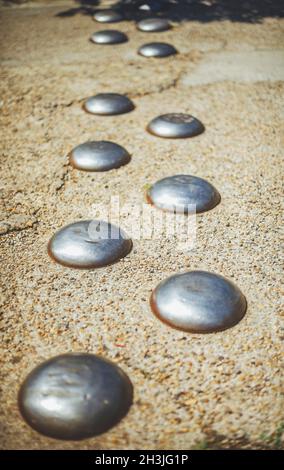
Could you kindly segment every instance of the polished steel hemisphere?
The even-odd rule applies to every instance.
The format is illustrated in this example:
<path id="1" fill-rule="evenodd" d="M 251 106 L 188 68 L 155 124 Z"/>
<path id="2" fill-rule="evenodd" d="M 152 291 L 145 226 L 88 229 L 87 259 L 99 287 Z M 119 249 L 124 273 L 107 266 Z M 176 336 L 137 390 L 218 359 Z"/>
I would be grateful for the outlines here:
<path id="1" fill-rule="evenodd" d="M 91 269 L 106 266 L 114 263 L 128 254 L 132 248 L 132 242 L 121 229 L 107 222 L 96 220 L 86 220 L 73 223 L 64 227 L 53 235 L 48 245 L 48 252 L 52 259 L 65 266 L 70 267 L 84 269 Z"/>
<path id="2" fill-rule="evenodd" d="M 220 331 L 232 327 L 242 319 L 245 314 L 247 305 L 246 300 L 240 289 L 230 281 L 219 275 L 213 273 L 202 271 L 192 271 L 181 274 L 173 275 L 159 284 L 153 292 L 150 301 L 151 307 L 154 314 L 162 321 L 174 328 L 189 332 L 200 333 L 210 333 Z"/>
<path id="3" fill-rule="evenodd" d="M 167 43 L 159 42 L 151 42 L 153 43 L 148 43 L 141 46 L 138 50 L 138 54 L 139 54 L 145 57 L 152 58 L 162 58 L 167 57 L 171 55 L 177 54 L 177 51 L 175 47 Z"/>
<path id="4" fill-rule="evenodd" d="M 107 141 L 90 141 L 76 146 L 69 154 L 70 163 L 74 168 L 85 171 L 105 171 L 117 168 L 128 163 L 130 160 L 130 155 L 123 147 L 115 143 Z"/>
<path id="5" fill-rule="evenodd" d="M 93 33 L 90 39 L 93 42 L 97 44 L 105 45 L 109 45 L 123 43 L 128 41 L 128 38 L 126 34 L 120 31 L 116 30 L 102 30 L 104 31 L 100 31 Z"/>
<path id="6" fill-rule="evenodd" d="M 71 353 L 58 356 L 48 360 L 32 370 L 23 383 L 18 394 L 18 401 L 20 412 L 27 423 L 34 429 L 42 434 L 56 439 L 71 440 L 80 440 L 92 437 L 106 432 L 118 423 L 127 413 L 132 403 L 133 395 L 133 387 L 128 377 L 118 366 L 107 360 L 92 354 L 76 353 Z"/>
<path id="7" fill-rule="evenodd" d="M 156 136 L 166 138 L 182 138 L 193 137 L 202 133 L 205 129 L 202 123 L 196 118 L 191 115 L 183 113 L 168 113 L 155 118 L 149 123 L 147 127 L 147 131 Z"/>
<path id="8" fill-rule="evenodd" d="M 141 20 L 137 23 L 137 27 L 140 31 L 147 32 L 162 32 L 171 29 L 171 26 L 167 19 L 160 18 L 149 18 Z"/>
<path id="9" fill-rule="evenodd" d="M 170 2 L 165 2 L 165 0 L 148 0 L 140 1 L 142 0 L 138 1 L 138 9 L 147 12 L 158 12 L 162 10 L 165 6 L 164 4 Z M 129 0 L 129 4 L 131 1 L 132 0 Z"/>
<path id="10" fill-rule="evenodd" d="M 105 115 L 112 115 L 123 114 L 132 111 L 134 108 L 134 104 L 127 96 L 114 93 L 101 93 L 87 99 L 83 106 L 84 110 L 92 114 Z"/>
<path id="11" fill-rule="evenodd" d="M 96 12 L 93 17 L 94 20 L 101 23 L 113 23 L 118 22 L 123 20 L 123 15 L 119 12 L 115 10 L 107 9 L 103 10 L 101 10 Z"/>
<path id="12" fill-rule="evenodd" d="M 160 209 L 170 212 L 181 213 L 187 214 L 187 213 L 196 211 L 196 213 L 205 212 L 215 207 L 220 202 L 221 198 L 219 192 L 210 183 L 203 179 L 195 176 L 187 175 L 174 175 L 176 176 L 167 177 L 160 180 L 153 184 L 147 191 L 146 197 L 149 202 Z"/>

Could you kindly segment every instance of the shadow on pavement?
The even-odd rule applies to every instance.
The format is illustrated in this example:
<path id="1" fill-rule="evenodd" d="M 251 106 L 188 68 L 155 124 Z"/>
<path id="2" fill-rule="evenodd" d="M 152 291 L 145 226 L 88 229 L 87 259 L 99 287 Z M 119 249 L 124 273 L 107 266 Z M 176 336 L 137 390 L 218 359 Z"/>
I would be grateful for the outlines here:
<path id="1" fill-rule="evenodd" d="M 166 17 L 171 20 L 176 21 L 196 21 L 205 22 L 227 20 L 234 22 L 261 23 L 264 18 L 270 17 L 279 18 L 284 18 L 284 4 L 279 0 L 174 0 L 118 0 L 112 7 L 122 12 L 127 20 L 138 20 L 150 16 L 155 16 Z M 61 18 L 73 16 L 75 14 L 92 15 L 99 9 L 100 0 L 74 0 L 74 7 L 61 12 L 56 15 Z"/>

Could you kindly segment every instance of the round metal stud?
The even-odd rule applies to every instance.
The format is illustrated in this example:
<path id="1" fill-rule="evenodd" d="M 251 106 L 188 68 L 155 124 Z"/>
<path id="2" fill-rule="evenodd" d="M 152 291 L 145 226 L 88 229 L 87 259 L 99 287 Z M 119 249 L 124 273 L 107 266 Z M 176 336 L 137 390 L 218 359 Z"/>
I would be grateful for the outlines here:
<path id="1" fill-rule="evenodd" d="M 101 23 L 113 23 L 118 22 L 123 20 L 123 15 L 119 12 L 114 10 L 108 9 L 104 9 L 106 10 L 101 10 L 96 12 L 93 17 L 94 20 Z"/>
<path id="2" fill-rule="evenodd" d="M 219 275 L 203 271 L 192 271 L 181 274 L 173 275 L 159 284 L 153 292 L 150 301 L 151 307 L 153 312 L 160 320 L 173 327 L 184 331 L 198 333 L 209 333 L 223 330 L 231 327 L 238 323 L 245 315 L 247 304 L 244 296 L 237 286 L 230 281 Z"/>
<path id="3" fill-rule="evenodd" d="M 152 120 L 147 127 L 148 132 L 156 136 L 166 138 L 181 138 L 192 137 L 201 134 L 205 129 L 202 123 L 196 118 L 188 114 L 180 113 L 169 113 L 157 117 Z"/>
<path id="4" fill-rule="evenodd" d="M 141 10 L 146 11 L 157 12 L 161 11 L 167 2 L 164 1 L 166 0 L 150 0 L 143 2 L 144 1 L 137 2 L 141 4 L 137 7 Z"/>
<path id="5" fill-rule="evenodd" d="M 92 114 L 105 115 L 112 115 L 123 114 L 131 111 L 134 109 L 134 105 L 132 101 L 126 96 L 114 93 L 102 93 L 91 97 L 87 100 L 83 106 L 84 110 Z"/>
<path id="6" fill-rule="evenodd" d="M 174 175 L 176 176 L 167 177 L 158 181 L 152 186 L 148 190 L 146 195 L 148 202 L 163 210 L 171 212 L 182 213 L 186 214 L 192 211 L 195 206 L 196 213 L 204 212 L 214 208 L 219 203 L 221 198 L 219 193 L 210 183 L 203 179 L 195 176 L 187 175 Z"/>
<path id="7" fill-rule="evenodd" d="M 167 57 L 171 55 L 177 54 L 177 51 L 175 47 L 167 43 L 157 42 L 151 42 L 153 43 L 149 43 L 145 44 L 138 49 L 138 53 L 143 56 L 149 58 L 162 58 Z"/>
<path id="8" fill-rule="evenodd" d="M 162 32 L 170 29 L 171 27 L 170 23 L 166 19 L 160 18 L 147 18 L 149 19 L 144 19 L 138 22 L 137 27 L 140 31 L 147 32 Z"/>
<path id="9" fill-rule="evenodd" d="M 70 153 L 70 164 L 77 169 L 87 171 L 105 171 L 117 168 L 128 163 L 130 160 L 130 155 L 123 147 L 115 143 L 107 141 L 94 141 L 81 144 L 74 148 Z"/>
<path id="10" fill-rule="evenodd" d="M 65 266 L 74 268 L 89 269 L 98 268 L 112 264 L 124 257 L 131 251 L 132 245 L 132 241 L 117 227 L 107 222 L 96 220 L 89 220 L 85 221 L 81 221 L 65 226 L 54 235 L 49 242 L 48 247 L 48 253 L 55 261 Z"/>
<path id="11" fill-rule="evenodd" d="M 104 45 L 111 45 L 115 44 L 124 43 L 128 41 L 128 38 L 126 34 L 120 31 L 114 30 L 102 30 L 104 31 L 100 31 L 93 33 L 90 39 L 93 42 L 97 44 Z"/>
<path id="12" fill-rule="evenodd" d="M 27 423 L 34 429 L 42 434 L 56 439 L 71 440 L 80 440 L 88 438 L 104 433 L 117 424 L 127 413 L 132 403 L 133 393 L 133 387 L 128 377 L 118 366 L 107 360 L 92 354 L 71 353 L 55 357 L 43 363 L 34 369 L 26 378 L 19 391 L 18 400 L 20 412 Z"/>

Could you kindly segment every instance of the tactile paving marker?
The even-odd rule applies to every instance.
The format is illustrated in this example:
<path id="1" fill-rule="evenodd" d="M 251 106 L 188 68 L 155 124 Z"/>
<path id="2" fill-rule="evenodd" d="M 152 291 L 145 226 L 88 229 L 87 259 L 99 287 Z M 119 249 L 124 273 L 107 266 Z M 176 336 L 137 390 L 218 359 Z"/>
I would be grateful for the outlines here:
<path id="1" fill-rule="evenodd" d="M 203 179 L 195 176 L 187 175 L 176 175 L 174 176 L 166 177 L 153 184 L 148 190 L 146 195 L 148 202 L 163 210 L 171 212 L 182 213 L 194 212 L 194 207 L 197 214 L 214 208 L 219 203 L 221 198 L 219 192 L 210 183 Z"/>
<path id="2" fill-rule="evenodd" d="M 126 34 L 120 31 L 116 30 L 102 30 L 104 31 L 99 31 L 92 34 L 90 38 L 91 41 L 97 44 L 104 45 L 111 45 L 123 43 L 128 41 L 128 38 Z"/>
<path id="3" fill-rule="evenodd" d="M 210 333 L 223 330 L 231 327 L 235 325 L 242 319 L 245 314 L 247 306 L 246 300 L 244 296 L 237 286 L 222 276 L 213 273 L 202 271 L 193 271 L 184 273 L 173 275 L 160 283 L 153 292 L 150 301 L 151 307 L 153 312 L 160 320 L 173 327 L 185 331 L 199 333 Z"/>
<path id="4" fill-rule="evenodd" d="M 204 132 L 205 129 L 202 123 L 196 118 L 191 115 L 183 113 L 169 113 L 157 117 L 152 120 L 147 127 L 148 132 L 154 135 L 159 137 L 170 138 L 180 138 L 193 137 Z"/>
<path id="5" fill-rule="evenodd" d="M 107 222 L 96 220 L 86 220 L 73 223 L 64 227 L 56 233 L 49 242 L 48 247 L 48 252 L 52 259 L 65 266 L 70 267 L 84 269 L 91 269 L 106 266 L 114 263 L 128 254 L 132 248 L 132 242 L 124 233 L 121 229 Z"/>
<path id="6" fill-rule="evenodd" d="M 117 168 L 128 163 L 130 160 L 130 155 L 123 147 L 115 143 L 107 141 L 89 141 L 91 142 L 86 142 L 75 147 L 69 154 L 70 163 L 74 168 L 85 171 L 105 171 Z"/>
<path id="7" fill-rule="evenodd" d="M 138 54 L 149 58 L 162 58 L 177 54 L 177 51 L 175 47 L 167 43 L 157 42 L 151 42 L 153 43 L 148 43 L 141 46 L 138 50 Z"/>
<path id="8" fill-rule="evenodd" d="M 162 32 L 171 29 L 171 26 L 167 19 L 159 18 L 148 18 L 142 20 L 137 23 L 137 29 L 144 32 Z"/>
<path id="9" fill-rule="evenodd" d="M 134 109 L 134 105 L 132 101 L 126 96 L 115 93 L 101 93 L 87 99 L 83 106 L 84 110 L 92 114 L 105 115 L 112 115 L 123 114 L 131 111 Z"/>
<path id="10" fill-rule="evenodd" d="M 107 9 L 103 10 L 101 10 L 96 12 L 93 17 L 94 20 L 101 23 L 113 23 L 118 22 L 123 20 L 123 15 L 119 12 L 115 10 Z"/>
<path id="11" fill-rule="evenodd" d="M 127 413 L 132 403 L 133 395 L 133 387 L 128 377 L 118 366 L 107 360 L 92 354 L 80 353 L 70 353 L 55 357 L 44 362 L 31 371 L 20 388 L 18 398 L 19 408 L 24 419 L 32 428 L 42 434 L 56 439 L 71 440 L 80 440 L 92 437 L 106 432 L 118 423 Z"/>

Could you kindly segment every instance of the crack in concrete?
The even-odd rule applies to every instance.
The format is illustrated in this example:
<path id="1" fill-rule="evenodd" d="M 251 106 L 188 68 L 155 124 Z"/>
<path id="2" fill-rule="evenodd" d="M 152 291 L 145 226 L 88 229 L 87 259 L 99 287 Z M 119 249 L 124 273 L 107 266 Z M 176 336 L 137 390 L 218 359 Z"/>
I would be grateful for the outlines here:
<path id="1" fill-rule="evenodd" d="M 170 90 L 170 89 L 178 87 L 180 81 L 184 72 L 182 71 L 169 83 L 165 85 L 160 85 L 157 90 L 147 91 L 135 94 L 130 93 L 127 95 L 131 98 L 136 99 L 157 94 Z"/>
<path id="2" fill-rule="evenodd" d="M 133 99 L 137 99 L 142 98 L 145 96 L 149 96 L 161 93 L 170 89 L 178 87 L 179 83 L 182 78 L 184 71 L 182 71 L 174 78 L 167 84 L 163 85 L 162 83 L 157 89 L 138 93 L 127 92 L 123 93 L 129 97 L 129 98 Z M 46 105 L 43 107 L 49 111 L 51 113 L 58 109 L 68 108 L 74 105 L 82 105 L 91 95 L 89 95 L 82 98 L 77 98 L 72 100 L 65 103 L 58 103 L 50 105 Z"/>
<path id="3" fill-rule="evenodd" d="M 28 225 L 22 226 L 16 227 L 18 226 L 12 226 L 7 222 L 4 221 L 1 223 L 2 227 L 0 227 L 0 237 L 2 237 L 11 233 L 17 233 L 32 229 L 37 225 L 39 224 L 39 220 L 33 220 L 35 221 L 29 223 Z"/>
<path id="4" fill-rule="evenodd" d="M 56 178 L 61 181 L 59 183 L 55 185 L 55 189 L 57 193 L 62 191 L 62 189 L 64 189 L 66 183 L 70 172 L 71 171 L 71 167 L 68 162 L 63 166 L 63 170 L 61 175 Z"/>

